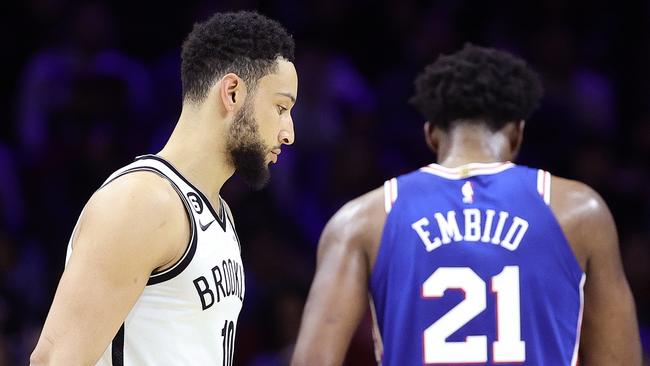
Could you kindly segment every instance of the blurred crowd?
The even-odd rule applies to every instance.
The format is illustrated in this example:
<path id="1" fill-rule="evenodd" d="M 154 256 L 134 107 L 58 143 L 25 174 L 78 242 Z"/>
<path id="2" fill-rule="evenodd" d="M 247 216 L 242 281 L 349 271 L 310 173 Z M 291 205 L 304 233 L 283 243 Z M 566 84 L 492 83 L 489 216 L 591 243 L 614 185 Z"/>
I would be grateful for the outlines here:
<path id="1" fill-rule="evenodd" d="M 0 365 L 25 365 L 34 346 L 64 266 L 65 248 L 75 222 L 86 200 L 112 171 L 130 162 L 135 156 L 159 151 L 174 126 L 181 108 L 180 45 L 194 22 L 208 18 L 214 11 L 255 9 L 282 22 L 294 34 L 299 85 L 298 101 L 293 113 L 297 143 L 284 150 L 279 164 L 272 166 L 272 181 L 268 188 L 254 193 L 235 177 L 221 193 L 231 206 L 241 240 L 246 274 L 246 295 L 237 333 L 235 364 L 254 366 L 285 365 L 290 355 L 314 269 L 317 240 L 326 221 L 344 202 L 382 184 L 384 180 L 435 161 L 423 142 L 421 117 L 407 103 L 415 75 L 439 54 L 453 52 L 467 42 L 508 50 L 525 58 L 541 75 L 546 91 L 541 108 L 527 123 L 525 144 L 518 163 L 546 168 L 557 175 L 584 181 L 597 190 L 611 207 L 618 226 L 625 269 L 635 297 L 646 355 L 650 350 L 650 80 L 650 3 L 643 1 L 513 1 L 301 0 L 163 2 L 44 0 L 4 3 L 0 25 L 5 40 L 0 107 L 0 294 Z M 373 365 L 370 319 L 366 318 L 354 339 L 347 361 L 348 365 Z"/>

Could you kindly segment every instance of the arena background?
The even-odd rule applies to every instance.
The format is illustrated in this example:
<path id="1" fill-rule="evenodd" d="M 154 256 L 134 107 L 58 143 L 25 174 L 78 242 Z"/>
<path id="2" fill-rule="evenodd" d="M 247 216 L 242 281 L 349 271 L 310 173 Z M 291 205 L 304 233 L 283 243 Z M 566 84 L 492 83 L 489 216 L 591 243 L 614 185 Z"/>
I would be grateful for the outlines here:
<path id="1" fill-rule="evenodd" d="M 220 10 L 255 9 L 281 21 L 295 36 L 300 88 L 294 113 L 296 144 L 284 150 L 269 187 L 255 194 L 236 179 L 226 184 L 223 195 L 231 205 L 241 239 L 246 273 L 246 296 L 237 334 L 236 365 L 283 365 L 290 354 L 314 268 L 317 239 L 327 219 L 346 201 L 381 184 L 384 180 L 435 160 L 423 143 L 422 120 L 407 103 L 415 75 L 439 54 L 452 52 L 468 42 L 505 49 L 524 57 L 541 74 L 547 91 L 540 110 L 528 121 L 525 142 L 519 163 L 543 167 L 558 175 L 585 181 L 601 193 L 612 209 L 618 225 L 625 268 L 635 296 L 646 353 L 650 350 L 650 19 L 650 3 L 646 1 L 413 1 L 346 0 L 204 1 L 116 1 L 26 0 L 2 2 L 0 27 L 3 40 L 0 113 L 0 365 L 25 365 L 37 338 L 63 268 L 66 243 L 84 202 L 110 173 L 140 154 L 157 152 L 172 129 L 180 110 L 180 45 L 194 23 Z M 374 364 L 368 318 L 351 345 L 348 365 Z"/>

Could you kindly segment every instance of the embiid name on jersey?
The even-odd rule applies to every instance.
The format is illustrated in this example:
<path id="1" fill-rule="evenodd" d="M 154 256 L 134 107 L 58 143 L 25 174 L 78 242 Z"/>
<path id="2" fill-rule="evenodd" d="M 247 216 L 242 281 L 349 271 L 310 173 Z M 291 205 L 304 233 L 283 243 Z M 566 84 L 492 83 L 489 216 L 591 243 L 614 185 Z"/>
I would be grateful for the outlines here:
<path id="1" fill-rule="evenodd" d="M 453 242 L 479 242 L 499 245 L 504 248 L 513 251 L 519 246 L 529 226 L 528 221 L 517 216 L 513 216 L 505 211 L 499 211 L 496 223 L 494 219 L 497 211 L 489 209 L 468 208 L 461 212 L 449 211 L 444 215 L 440 212 L 436 212 L 432 215 L 435 219 L 438 235 L 431 240 L 430 223 L 428 217 L 423 217 L 411 224 L 411 228 L 417 233 L 425 247 L 427 252 L 431 252 L 444 244 L 449 244 Z M 457 220 L 457 216 L 464 216 L 464 232 L 461 233 Z"/>

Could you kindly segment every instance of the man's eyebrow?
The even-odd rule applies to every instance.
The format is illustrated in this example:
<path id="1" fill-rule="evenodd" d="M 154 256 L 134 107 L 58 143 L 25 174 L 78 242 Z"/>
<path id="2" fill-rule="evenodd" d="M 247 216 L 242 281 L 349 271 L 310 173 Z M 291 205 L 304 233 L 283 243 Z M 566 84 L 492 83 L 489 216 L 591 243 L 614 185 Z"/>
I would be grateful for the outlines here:
<path id="1" fill-rule="evenodd" d="M 285 96 L 291 99 L 292 103 L 295 103 L 296 99 L 296 98 L 293 94 L 289 93 L 279 92 L 275 94 L 278 94 L 284 96 Z"/>

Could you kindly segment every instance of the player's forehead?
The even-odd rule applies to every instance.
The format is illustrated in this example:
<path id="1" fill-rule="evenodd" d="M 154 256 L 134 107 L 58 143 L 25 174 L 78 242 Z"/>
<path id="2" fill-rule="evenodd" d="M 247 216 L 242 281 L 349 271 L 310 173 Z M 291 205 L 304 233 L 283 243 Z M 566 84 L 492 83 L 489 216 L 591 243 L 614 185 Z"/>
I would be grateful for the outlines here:
<path id="1" fill-rule="evenodd" d="M 285 96 L 290 98 L 288 99 L 295 99 L 297 96 L 298 80 L 296 70 L 292 62 L 279 58 L 277 62 L 277 66 L 274 72 L 268 74 L 258 80 L 258 91 L 265 96 Z"/>

